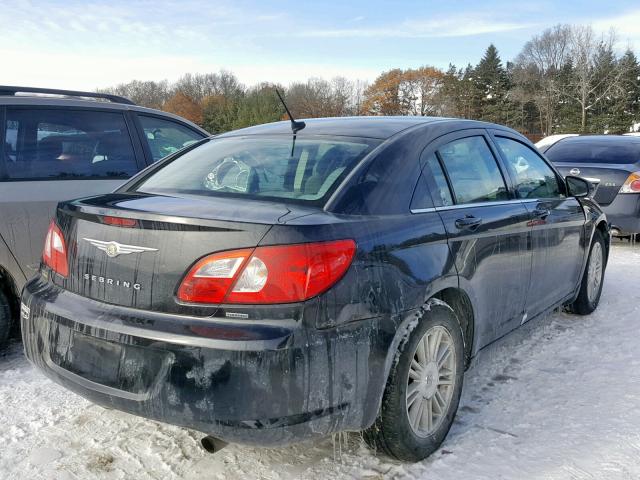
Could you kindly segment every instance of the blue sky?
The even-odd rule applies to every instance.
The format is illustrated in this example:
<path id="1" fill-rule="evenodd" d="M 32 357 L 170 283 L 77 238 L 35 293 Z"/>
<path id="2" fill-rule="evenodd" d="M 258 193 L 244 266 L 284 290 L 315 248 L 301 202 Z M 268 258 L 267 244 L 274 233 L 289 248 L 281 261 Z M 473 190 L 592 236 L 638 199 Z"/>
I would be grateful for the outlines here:
<path id="1" fill-rule="evenodd" d="M 476 62 L 491 41 L 497 46 L 504 60 L 512 59 L 531 35 L 557 23 L 589 24 L 602 33 L 615 28 L 620 50 L 629 45 L 640 47 L 640 3 L 631 1 L 500 1 L 361 1 L 327 0 L 314 2 L 274 1 L 132 1 L 114 0 L 109 2 L 2 0 L 0 11 L 0 84 L 17 84 L 66 88 L 92 89 L 136 79 L 176 79 L 184 73 L 216 71 L 222 68 L 235 72 L 244 83 L 251 84 L 264 80 L 286 83 L 314 76 L 329 78 L 337 75 L 372 80 L 383 70 L 431 65 L 444 68 L 451 62 L 461 66 Z"/>

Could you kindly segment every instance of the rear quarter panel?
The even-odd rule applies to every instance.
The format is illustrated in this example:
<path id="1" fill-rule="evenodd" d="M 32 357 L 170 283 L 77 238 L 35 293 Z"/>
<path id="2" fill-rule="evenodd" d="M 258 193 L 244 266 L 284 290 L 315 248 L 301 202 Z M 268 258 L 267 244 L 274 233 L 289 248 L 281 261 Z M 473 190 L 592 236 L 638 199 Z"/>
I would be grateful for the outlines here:
<path id="1" fill-rule="evenodd" d="M 301 218 L 285 226 L 274 226 L 261 241 L 261 245 L 318 241 L 349 238 L 355 240 L 358 248 L 353 264 L 345 276 L 331 289 L 316 300 L 318 312 L 314 323 L 321 328 L 383 315 L 392 315 L 420 307 L 436 290 L 443 277 L 452 276 L 457 287 L 457 280 L 443 225 L 437 213 L 363 217 L 341 216 L 329 214 L 316 214 Z"/>
<path id="2" fill-rule="evenodd" d="M 605 226 L 605 242 L 608 254 L 610 247 L 610 226 L 606 215 L 597 202 L 589 198 L 581 198 L 579 201 L 583 208 L 585 213 L 585 234 L 583 238 L 585 251 L 587 252 L 590 247 L 596 228 L 602 224 Z M 589 255 L 585 255 L 584 262 L 585 266 Z"/>
<path id="3" fill-rule="evenodd" d="M 0 236 L 0 276 L 7 276 L 13 285 L 12 286 L 15 290 L 16 294 L 18 294 L 26 282 L 26 277 L 16 261 L 15 258 L 1 235 Z"/>
<path id="4" fill-rule="evenodd" d="M 378 410 L 390 368 L 401 343 L 411 329 L 422 305 L 436 292 L 448 287 L 458 287 L 458 281 L 443 225 L 436 212 L 422 214 L 389 215 L 368 217 L 340 216 L 324 213 L 300 218 L 285 226 L 274 226 L 261 241 L 261 245 L 304 242 L 351 238 L 357 242 L 357 253 L 351 267 L 342 279 L 327 292 L 304 303 L 302 320 L 308 328 L 324 330 L 333 329 L 338 339 L 357 326 L 369 331 L 365 338 L 368 345 L 358 345 L 357 350 L 366 353 L 365 358 L 357 358 L 366 365 L 366 376 L 351 379 L 350 383 L 358 390 L 366 388 L 361 427 L 365 428 L 373 422 Z M 329 375 L 338 376 L 345 367 L 331 360 L 332 369 Z M 329 360 L 335 356 L 330 348 L 327 354 Z"/>

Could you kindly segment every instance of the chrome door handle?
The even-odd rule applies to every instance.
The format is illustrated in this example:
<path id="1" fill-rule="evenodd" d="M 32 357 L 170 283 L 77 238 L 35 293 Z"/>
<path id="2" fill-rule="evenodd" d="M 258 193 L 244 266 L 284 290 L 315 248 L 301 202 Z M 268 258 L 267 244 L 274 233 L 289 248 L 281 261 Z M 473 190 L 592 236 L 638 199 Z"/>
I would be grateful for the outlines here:
<path id="1" fill-rule="evenodd" d="M 542 219 L 546 219 L 550 214 L 550 210 L 547 207 L 540 205 L 535 208 L 532 213 L 534 217 Z"/>
<path id="2" fill-rule="evenodd" d="M 478 228 L 482 223 L 482 219 L 472 216 L 465 216 L 467 217 L 460 218 L 455 220 L 455 225 L 458 229 L 463 230 L 474 230 Z"/>

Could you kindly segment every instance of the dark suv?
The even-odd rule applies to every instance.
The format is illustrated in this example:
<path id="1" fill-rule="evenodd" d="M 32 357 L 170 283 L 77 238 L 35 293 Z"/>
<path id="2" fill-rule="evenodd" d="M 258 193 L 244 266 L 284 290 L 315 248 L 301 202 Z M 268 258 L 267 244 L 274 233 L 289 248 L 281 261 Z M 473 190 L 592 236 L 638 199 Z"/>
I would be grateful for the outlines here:
<path id="1" fill-rule="evenodd" d="M 207 136 L 207 132 L 189 121 L 168 113 L 136 106 L 127 98 L 93 93 L 33 88 L 0 86 L 0 345 L 7 339 L 13 322 L 17 317 L 18 294 L 25 282 L 37 272 L 41 256 L 41 246 L 56 205 L 60 201 L 112 191 L 137 172 L 163 157 Z"/>
<path id="2" fill-rule="evenodd" d="M 605 215 L 590 198 L 590 183 L 578 177 L 563 178 L 524 137 L 505 127 L 473 121 L 416 117 L 322 119 L 269 124 L 220 135 L 157 163 L 111 194 L 62 203 L 46 238 L 41 273 L 24 287 L 21 309 L 22 331 L 27 357 L 55 381 L 99 404 L 202 431 L 226 441 L 264 445 L 284 443 L 344 430 L 364 430 L 368 443 L 402 460 L 418 460 L 433 452 L 446 436 L 457 409 L 466 364 L 481 348 L 529 320 L 564 305 L 580 315 L 592 312 L 598 306 L 609 248 L 609 233 Z"/>

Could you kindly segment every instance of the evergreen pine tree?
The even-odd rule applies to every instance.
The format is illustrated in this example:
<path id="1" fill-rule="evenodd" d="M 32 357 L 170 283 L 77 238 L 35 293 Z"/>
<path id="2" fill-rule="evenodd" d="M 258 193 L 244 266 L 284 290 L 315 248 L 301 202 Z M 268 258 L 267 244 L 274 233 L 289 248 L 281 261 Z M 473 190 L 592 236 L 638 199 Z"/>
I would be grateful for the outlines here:
<path id="1" fill-rule="evenodd" d="M 477 88 L 476 75 L 475 69 L 469 63 L 460 77 L 461 86 L 460 91 L 461 94 L 460 101 L 463 107 L 463 118 L 474 119 L 482 119 L 482 112 L 481 108 L 482 104 L 483 92 Z"/>
<path id="2" fill-rule="evenodd" d="M 482 58 L 474 70 L 474 81 L 477 92 L 480 96 L 479 109 L 479 117 L 484 120 L 499 123 L 505 123 L 507 117 L 505 108 L 507 100 L 507 93 L 509 89 L 509 80 L 505 69 L 502 64 L 497 48 L 491 43 Z"/>
<path id="3" fill-rule="evenodd" d="M 620 82 L 621 86 L 619 95 L 616 98 L 612 108 L 612 116 L 610 120 L 610 129 L 612 133 L 623 133 L 628 132 L 635 122 L 638 122 L 640 118 L 640 66 L 636 57 L 633 51 L 628 49 L 618 63 L 618 67 L 621 71 L 621 75 Z"/>
<path id="4" fill-rule="evenodd" d="M 621 92 L 620 89 L 611 89 L 609 83 L 611 82 L 612 74 L 618 67 L 616 57 L 611 44 L 601 44 L 598 47 L 595 55 L 594 64 L 594 73 L 593 80 L 594 98 L 599 99 L 593 108 L 588 111 L 588 128 L 591 133 L 604 133 L 611 131 L 611 125 L 614 115 L 614 107 L 618 100 Z"/>
<path id="5" fill-rule="evenodd" d="M 574 68 L 570 57 L 562 66 L 557 74 L 556 81 L 557 87 L 561 92 L 559 103 L 557 106 L 556 120 L 549 134 L 558 133 L 573 133 L 580 132 L 581 128 L 581 109 L 579 104 L 567 91 L 570 87 L 574 73 Z"/>

